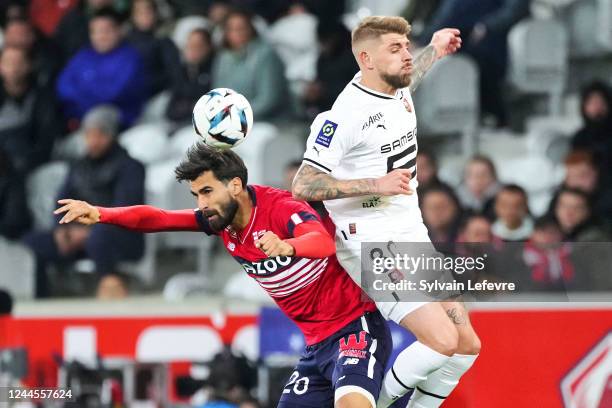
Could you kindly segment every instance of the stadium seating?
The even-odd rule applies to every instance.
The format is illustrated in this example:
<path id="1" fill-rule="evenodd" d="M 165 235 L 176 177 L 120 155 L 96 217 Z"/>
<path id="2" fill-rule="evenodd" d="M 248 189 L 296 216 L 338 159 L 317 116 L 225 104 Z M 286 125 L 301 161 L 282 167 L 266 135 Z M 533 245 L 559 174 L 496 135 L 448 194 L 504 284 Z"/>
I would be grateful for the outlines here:
<path id="1" fill-rule="evenodd" d="M 279 134 L 278 129 L 275 125 L 265 122 L 256 122 L 253 127 L 249 136 L 249 141 L 234 148 L 234 150 L 243 160 L 249 172 L 249 183 L 254 184 L 265 184 L 265 172 L 267 160 L 275 160 L 270 157 L 265 157 L 263 152 L 273 143 L 271 141 L 276 139 L 277 141 L 287 136 L 283 134 Z M 282 174 L 282 168 L 275 168 L 274 171 Z M 278 159 L 286 156 L 288 153 L 282 152 L 280 157 L 275 157 Z"/>
<path id="2" fill-rule="evenodd" d="M 31 251 L 26 247 L 18 243 L 10 241 L 0 237 L 0 287 L 5 289 L 14 297 L 20 299 L 30 299 L 34 297 L 35 289 L 35 258 Z"/>
<path id="3" fill-rule="evenodd" d="M 554 115 L 559 115 L 561 111 L 562 95 L 566 87 L 568 68 L 568 47 L 566 30 L 560 22 L 553 20 L 531 20 L 522 21 L 511 29 L 508 40 L 510 56 L 509 79 L 512 85 L 522 93 L 543 93 L 548 95 L 550 103 L 549 112 Z"/>
<path id="4" fill-rule="evenodd" d="M 505 183 L 512 183 L 517 184 L 525 189 L 529 197 L 529 206 L 532 213 L 537 216 L 542 215 L 546 210 L 554 189 L 559 185 L 563 177 L 562 167 L 541 155 L 535 155 L 527 154 L 519 157 L 508 158 L 501 161 L 494 157 L 498 171 L 498 175 L 500 180 Z"/>
<path id="5" fill-rule="evenodd" d="M 131 157 L 139 161 L 145 165 L 160 161 L 167 156 L 167 151 L 168 140 L 167 131 L 167 125 L 163 122 L 149 123 L 137 125 L 128 129 L 119 136 L 119 143 L 127 150 Z"/>
<path id="6" fill-rule="evenodd" d="M 164 91 L 152 97 L 145 105 L 138 121 L 139 123 L 143 123 L 158 122 L 162 121 L 165 116 L 165 112 L 169 102 L 170 102 L 171 95 L 169 91 Z"/>
<path id="7" fill-rule="evenodd" d="M 263 146 L 263 160 L 260 162 L 263 167 L 263 183 L 270 186 L 282 187 L 284 180 L 284 169 L 290 162 L 301 158 L 304 152 L 305 142 L 296 131 L 287 130 L 281 132 Z M 303 129 L 308 129 L 305 125 Z"/>
<path id="8" fill-rule="evenodd" d="M 157 267 L 156 255 L 158 247 L 158 236 L 155 234 L 145 234 L 145 251 L 141 259 L 137 261 L 125 262 L 120 262 L 117 268 L 121 271 L 127 273 L 132 276 L 137 277 L 142 284 L 149 287 L 155 282 Z"/>
<path id="9" fill-rule="evenodd" d="M 463 138 L 463 150 L 465 155 L 472 155 L 476 150 L 476 142 L 478 126 L 479 110 L 478 83 L 478 70 L 473 61 L 467 57 L 460 55 L 456 55 L 441 60 L 432 68 L 415 94 L 415 103 L 418 115 L 419 131 L 421 135 L 431 133 L 442 134 L 461 133 Z"/>
<path id="10" fill-rule="evenodd" d="M 561 163 L 565 155 L 569 150 L 571 137 L 579 128 L 582 121 L 580 117 L 576 115 L 566 115 L 562 117 L 537 117 L 529 119 L 527 123 L 526 145 L 529 153 L 545 157 L 555 163 Z"/>
<path id="11" fill-rule="evenodd" d="M 612 2 L 609 0 L 583 0 L 576 1 L 561 9 L 560 13 L 569 32 L 570 51 L 572 58 L 595 58 L 604 56 L 612 51 Z"/>
<path id="12" fill-rule="evenodd" d="M 26 189 L 28 205 L 33 216 L 34 224 L 34 229 L 39 230 L 50 229 L 54 223 L 52 212 L 57 208 L 56 199 L 59 190 L 68 173 L 69 167 L 66 162 L 56 161 L 38 167 L 26 180 Z"/>

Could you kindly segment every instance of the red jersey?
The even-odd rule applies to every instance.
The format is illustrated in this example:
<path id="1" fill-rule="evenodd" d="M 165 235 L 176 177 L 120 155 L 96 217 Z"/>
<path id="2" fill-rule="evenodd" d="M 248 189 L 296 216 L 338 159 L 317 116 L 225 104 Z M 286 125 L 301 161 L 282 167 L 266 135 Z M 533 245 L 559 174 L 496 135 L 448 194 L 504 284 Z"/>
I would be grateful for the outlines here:
<path id="1" fill-rule="evenodd" d="M 293 231 L 297 224 L 308 222 L 321 222 L 316 212 L 305 202 L 296 201 L 289 192 L 269 187 L 256 185 L 247 187 L 254 207 L 247 227 L 238 233 L 229 226 L 219 234 L 227 251 L 240 263 L 247 274 L 254 279 L 274 300 L 286 315 L 294 321 L 303 333 L 308 345 L 319 342 L 332 335 L 367 311 L 376 311 L 375 305 L 371 302 L 362 300 L 362 291 L 339 264 L 335 256 L 319 259 L 310 259 L 297 256 L 268 258 L 263 251 L 257 248 L 254 242 L 266 232 L 271 231 L 283 240 L 293 238 Z M 200 211 L 196 210 L 196 219 L 202 230 L 209 235 L 213 234 L 207 220 Z"/>

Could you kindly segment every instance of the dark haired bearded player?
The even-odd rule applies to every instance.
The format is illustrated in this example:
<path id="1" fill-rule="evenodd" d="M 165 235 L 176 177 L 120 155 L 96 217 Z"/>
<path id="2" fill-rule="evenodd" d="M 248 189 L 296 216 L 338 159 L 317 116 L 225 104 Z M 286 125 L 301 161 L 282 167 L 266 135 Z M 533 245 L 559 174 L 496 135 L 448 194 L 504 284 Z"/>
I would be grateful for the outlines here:
<path id="1" fill-rule="evenodd" d="M 177 180 L 189 180 L 192 194 L 197 198 L 197 210 L 167 211 L 145 205 L 119 208 L 95 207 L 85 202 L 67 199 L 60 200 L 56 214 L 65 213 L 60 223 L 78 222 L 84 224 L 107 223 L 142 232 L 174 231 L 201 231 L 221 238 L 226 249 L 274 300 L 285 314 L 295 322 L 305 336 L 307 347 L 283 391 L 278 407 L 375 407 L 392 345 L 388 326 L 372 302 L 363 300 L 361 290 L 336 261 L 334 241 L 313 209 L 305 203 L 294 200 L 289 192 L 264 186 L 247 185 L 247 170 L 240 158 L 230 150 L 218 151 L 199 144 L 188 151 L 187 159 L 176 168 Z"/>

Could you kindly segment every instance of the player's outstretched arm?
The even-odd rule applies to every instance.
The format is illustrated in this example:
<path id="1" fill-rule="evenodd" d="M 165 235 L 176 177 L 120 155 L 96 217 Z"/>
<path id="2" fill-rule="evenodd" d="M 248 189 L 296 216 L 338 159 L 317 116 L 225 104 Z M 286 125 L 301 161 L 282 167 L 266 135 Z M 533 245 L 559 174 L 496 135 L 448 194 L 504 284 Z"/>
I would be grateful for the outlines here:
<path id="1" fill-rule="evenodd" d="M 411 176 L 410 171 L 405 169 L 397 169 L 378 179 L 367 179 L 339 180 L 328 174 L 310 165 L 303 164 L 294 179 L 292 186 L 292 193 L 295 199 L 310 201 L 321 201 L 376 194 L 388 196 L 402 194 L 412 194 L 409 184 Z"/>
<path id="2" fill-rule="evenodd" d="M 57 202 L 62 206 L 54 211 L 55 215 L 64 214 L 58 223 L 65 224 L 73 222 L 89 225 L 100 223 L 112 224 L 131 230 L 143 232 L 178 231 L 200 231 L 194 211 L 190 210 L 167 211 L 155 207 L 144 205 L 109 208 L 94 206 L 84 201 L 68 199 L 62 199 Z"/>
<path id="3" fill-rule="evenodd" d="M 413 70 L 411 76 L 411 82 L 409 86 L 411 92 L 414 92 L 419 86 L 426 74 L 437 60 L 445 56 L 456 52 L 461 46 L 462 41 L 460 35 L 460 30 L 451 28 L 445 28 L 435 32 L 429 45 L 423 49 L 415 59 L 413 65 Z"/>

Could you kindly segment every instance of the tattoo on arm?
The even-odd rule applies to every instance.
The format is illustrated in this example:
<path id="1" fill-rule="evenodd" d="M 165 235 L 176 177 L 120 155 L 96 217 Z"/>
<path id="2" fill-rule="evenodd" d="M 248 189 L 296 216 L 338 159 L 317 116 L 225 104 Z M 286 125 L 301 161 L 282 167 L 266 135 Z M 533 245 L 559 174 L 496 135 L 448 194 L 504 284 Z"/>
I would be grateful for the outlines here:
<path id="1" fill-rule="evenodd" d="M 293 182 L 292 189 L 293 194 L 296 198 L 307 201 L 315 201 L 328 200 L 359 196 L 371 194 L 375 193 L 375 179 L 339 180 L 311 166 L 305 164 L 299 170 Z"/>
<path id="2" fill-rule="evenodd" d="M 411 76 L 411 82 L 409 86 L 410 91 L 413 92 L 416 90 L 422 81 L 425 75 L 433 65 L 436 60 L 437 54 L 435 49 L 432 45 L 428 45 L 416 58 L 415 57 L 413 70 Z"/>
<path id="3" fill-rule="evenodd" d="M 455 325 L 462 325 L 466 323 L 466 319 L 462 311 L 456 308 L 451 308 L 447 310 L 446 311 L 447 315 Z"/>

